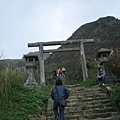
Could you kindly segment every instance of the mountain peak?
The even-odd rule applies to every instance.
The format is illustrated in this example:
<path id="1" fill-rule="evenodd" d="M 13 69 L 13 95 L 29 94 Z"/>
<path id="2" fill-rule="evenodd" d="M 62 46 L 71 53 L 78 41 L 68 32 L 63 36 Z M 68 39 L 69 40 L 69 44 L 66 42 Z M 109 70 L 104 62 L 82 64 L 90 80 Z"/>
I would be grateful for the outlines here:
<path id="1" fill-rule="evenodd" d="M 68 40 L 71 39 L 92 39 L 90 38 L 94 39 L 109 40 L 116 40 L 117 38 L 117 41 L 120 37 L 119 30 L 120 32 L 120 20 L 119 20 L 112 16 L 108 16 L 106 17 L 102 17 L 97 20 L 93 22 L 87 23 L 78 28 L 72 35 Z"/>
<path id="2" fill-rule="evenodd" d="M 102 22 L 100 21 L 107 22 L 115 20 L 118 21 L 116 20 L 119 20 L 112 16 L 108 16 L 106 17 L 102 17 L 97 20 L 97 22 Z"/>

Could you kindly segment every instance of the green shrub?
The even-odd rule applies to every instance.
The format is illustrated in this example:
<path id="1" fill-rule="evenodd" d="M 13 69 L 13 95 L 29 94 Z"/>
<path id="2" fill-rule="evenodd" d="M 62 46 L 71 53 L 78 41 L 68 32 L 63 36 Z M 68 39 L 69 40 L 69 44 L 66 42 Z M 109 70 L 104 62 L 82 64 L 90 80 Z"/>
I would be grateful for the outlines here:
<path id="1" fill-rule="evenodd" d="M 118 87 L 114 87 L 113 90 L 113 101 L 114 105 L 118 107 L 120 110 L 120 86 L 116 86 Z"/>

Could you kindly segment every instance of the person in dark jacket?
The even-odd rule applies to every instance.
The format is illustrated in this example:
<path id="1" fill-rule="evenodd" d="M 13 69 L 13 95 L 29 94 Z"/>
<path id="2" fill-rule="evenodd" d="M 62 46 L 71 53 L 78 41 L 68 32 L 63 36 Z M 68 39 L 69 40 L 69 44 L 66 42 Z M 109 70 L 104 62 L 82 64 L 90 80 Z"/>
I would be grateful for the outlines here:
<path id="1" fill-rule="evenodd" d="M 105 79 L 105 72 L 100 66 L 98 69 L 97 78 L 96 78 L 99 85 L 99 86 L 103 85 L 104 87 Z"/>
<path id="2" fill-rule="evenodd" d="M 60 120 L 64 120 L 64 110 L 65 108 L 59 105 L 58 100 L 58 96 L 56 92 L 55 85 L 52 89 L 51 94 L 51 98 L 54 100 L 53 109 L 55 116 L 55 118 L 56 120 L 60 117 Z M 63 98 L 68 99 L 70 92 L 68 88 L 66 86 L 62 85 L 62 81 L 63 80 L 59 79 L 57 80 L 56 81 L 56 86 L 58 90 L 60 98 L 61 97 L 65 97 Z M 58 108 L 59 106 L 60 115 L 58 113 Z"/>
<path id="3" fill-rule="evenodd" d="M 57 78 L 57 74 L 56 70 L 53 70 L 52 73 L 53 78 L 56 79 Z"/>

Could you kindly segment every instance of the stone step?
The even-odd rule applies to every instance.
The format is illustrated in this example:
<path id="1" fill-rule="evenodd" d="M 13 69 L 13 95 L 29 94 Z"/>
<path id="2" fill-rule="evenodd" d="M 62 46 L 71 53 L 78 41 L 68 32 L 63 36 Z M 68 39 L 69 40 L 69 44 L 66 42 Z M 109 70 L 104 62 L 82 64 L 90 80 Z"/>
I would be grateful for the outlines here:
<path id="1" fill-rule="evenodd" d="M 83 88 L 79 87 L 73 88 L 67 88 L 72 92 L 76 91 L 85 92 L 90 92 L 95 90 L 96 91 L 101 91 L 101 88 L 97 86 L 96 88 Z"/>
<path id="2" fill-rule="evenodd" d="M 96 100 L 88 101 L 87 103 L 96 104 L 103 103 L 101 104 L 110 103 L 112 102 L 107 99 L 98 99 Z M 80 103 L 84 104 L 83 103 L 85 102 L 80 101 Z"/>
<path id="3" fill-rule="evenodd" d="M 89 119 L 90 120 L 113 120 L 113 118 L 112 117 L 108 117 L 106 118 L 101 118 Z"/>
<path id="4" fill-rule="evenodd" d="M 70 114 L 75 115 L 83 114 L 87 114 L 90 113 L 88 114 L 100 113 L 104 113 L 110 111 L 108 112 L 112 112 L 115 111 L 113 112 L 117 111 L 112 108 L 113 107 L 101 108 L 93 108 L 95 109 L 92 108 L 84 110 L 80 107 L 68 107 L 70 108 L 65 108 L 65 115 L 70 115 L 68 114 L 72 115 Z M 53 109 L 49 109 L 49 112 L 48 110 L 47 115 L 52 116 L 54 116 Z"/>
<path id="5" fill-rule="evenodd" d="M 85 94 L 86 95 L 90 94 L 88 95 L 93 94 L 91 95 L 98 94 L 106 94 L 101 92 L 103 90 L 99 89 L 101 90 L 88 91 L 77 91 L 79 90 L 74 91 L 76 90 L 72 91 L 70 89 L 70 95 L 78 94 L 79 96 L 79 94 L 81 95 Z"/>
<path id="6" fill-rule="evenodd" d="M 97 106 L 103 107 L 107 105 L 111 105 L 111 103 L 109 102 L 104 104 L 102 103 L 98 103 L 86 102 L 88 103 L 80 102 L 71 102 L 73 103 L 69 103 L 68 102 L 67 107 L 73 107 L 81 105 L 82 106 L 86 106 L 87 108 L 90 107 L 99 107 Z"/>
<path id="7" fill-rule="evenodd" d="M 90 103 L 81 103 L 83 102 L 78 103 L 74 102 L 75 103 L 71 103 L 69 104 L 68 102 L 67 107 L 74 107 L 81 106 L 85 109 L 86 107 L 87 109 L 91 107 L 100 107 L 98 108 L 109 106 L 112 104 L 110 102 L 106 103 L 94 103 L 96 104 L 92 103 L 88 102 Z M 50 105 L 48 109 L 50 109 L 54 106 L 52 104 L 51 107 Z M 84 108 L 84 106 L 85 106 L 85 107 Z"/>
<path id="8" fill-rule="evenodd" d="M 79 116 L 72 116 L 69 118 L 70 117 L 65 117 L 65 119 L 63 120 L 89 120 L 84 118 L 83 118 Z M 102 118 L 92 119 L 88 119 L 91 120 L 113 120 L 113 118 L 111 117 L 107 117 L 109 118 Z M 47 118 L 46 120 L 54 120 L 54 117 L 49 117 L 51 118 Z M 115 120 L 117 120 L 116 118 Z M 118 120 L 119 120 L 119 119 L 118 118 Z"/>
<path id="9" fill-rule="evenodd" d="M 108 99 L 107 96 L 108 95 L 102 94 L 104 95 L 100 94 L 102 95 L 80 95 L 74 96 L 76 95 L 72 96 L 69 96 L 69 100 L 68 98 L 67 101 L 75 101 L 76 98 L 76 101 L 81 100 L 79 101 L 84 101 L 95 100 L 102 99 L 100 100 L 104 99 Z"/>
<path id="10" fill-rule="evenodd" d="M 82 111 L 80 110 L 78 111 L 68 111 L 70 112 L 66 111 L 65 112 L 65 116 L 74 115 L 78 115 L 79 116 L 80 115 Z M 54 116 L 54 114 L 52 110 L 51 112 L 47 113 L 47 115 L 52 116 Z"/>
<path id="11" fill-rule="evenodd" d="M 75 113 L 79 113 L 83 111 L 82 110 L 80 107 L 66 107 L 65 110 L 65 114 Z M 51 108 L 47 110 L 47 115 L 52 114 L 53 114 L 53 109 Z"/>
<path id="12" fill-rule="evenodd" d="M 94 91 L 86 92 L 74 91 L 76 92 L 70 92 L 70 96 L 75 95 L 73 94 L 80 95 L 85 95 L 83 96 L 92 95 L 90 96 L 94 95 L 98 95 L 101 94 L 99 95 L 105 94 L 100 92 L 102 91 L 98 91 L 92 92 Z"/>
<path id="13" fill-rule="evenodd" d="M 92 115 L 94 116 L 91 116 L 87 117 L 81 114 L 77 115 L 73 114 L 75 115 L 68 114 L 70 115 L 65 115 L 65 120 L 113 120 L 112 116 L 111 118 L 111 113 L 104 113 L 100 114 L 96 114 L 98 115 L 94 114 Z M 47 117 L 47 119 L 45 120 L 54 120 L 54 116 L 51 116 Z M 116 119 L 114 120 L 118 120 L 120 119 Z M 98 118 L 96 118 L 97 115 Z"/>
<path id="14" fill-rule="evenodd" d="M 68 115 L 70 116 L 65 116 L 65 119 L 63 120 L 87 120 L 85 119 L 84 119 L 78 115 Z M 54 120 L 54 116 L 50 116 L 49 118 L 48 116 L 46 120 Z"/>
<path id="15" fill-rule="evenodd" d="M 99 96 L 86 97 L 82 96 L 78 95 L 80 96 L 76 95 L 78 96 L 73 95 L 75 96 L 70 96 L 68 100 L 69 101 L 70 100 L 71 101 L 75 99 L 78 101 L 79 99 L 80 102 L 84 102 L 95 101 L 108 99 L 106 95 L 101 96 L 97 95 Z"/>
<path id="16" fill-rule="evenodd" d="M 97 114 L 95 113 L 90 116 L 85 116 L 83 117 L 82 115 L 82 118 L 80 113 L 77 114 L 73 112 L 74 113 L 66 114 L 65 112 L 65 120 L 113 120 L 111 116 L 111 113 L 104 113 L 106 114 L 102 113 Z M 46 120 L 53 120 L 54 119 L 54 115 L 50 115 L 46 118 L 49 118 Z M 116 120 L 120 120 L 118 119 L 113 119 Z M 108 115 L 109 115 L 109 116 L 108 117 Z M 96 119 L 96 117 L 97 117 L 97 118 Z M 101 117 L 101 118 L 100 119 L 100 117 Z M 119 118 L 120 118 L 120 117 L 119 116 Z M 87 118 L 89 119 L 86 119 Z"/>
<path id="17" fill-rule="evenodd" d="M 110 105 L 109 107 L 99 108 L 91 108 L 83 111 L 84 115 L 86 113 L 92 114 L 90 113 L 99 113 L 112 112 L 116 112 L 118 110 L 113 109 Z"/>
<path id="18" fill-rule="evenodd" d="M 78 91 L 74 92 L 70 92 L 70 96 L 73 96 L 77 94 L 78 95 L 100 95 L 98 94 L 103 95 L 104 94 L 105 96 L 105 93 L 104 93 L 100 91 L 92 91 L 88 92 L 87 90 L 87 92 L 83 91 L 81 92 Z"/>
<path id="19" fill-rule="evenodd" d="M 75 87 L 80 87 L 80 84 L 75 84 L 73 85 L 64 85 L 68 88 L 75 88 L 73 87 L 77 88 Z"/>
<path id="20" fill-rule="evenodd" d="M 106 118 L 111 117 L 111 112 L 105 112 L 103 113 L 95 113 L 91 114 L 87 113 L 89 114 L 84 114 L 83 116 L 88 119 L 92 119 L 101 118 Z"/>
<path id="21" fill-rule="evenodd" d="M 89 109 L 92 108 L 106 108 L 112 105 L 110 104 L 112 103 L 100 104 L 102 103 L 94 104 L 95 105 L 91 104 L 83 103 L 85 104 L 81 104 L 83 110 Z"/>

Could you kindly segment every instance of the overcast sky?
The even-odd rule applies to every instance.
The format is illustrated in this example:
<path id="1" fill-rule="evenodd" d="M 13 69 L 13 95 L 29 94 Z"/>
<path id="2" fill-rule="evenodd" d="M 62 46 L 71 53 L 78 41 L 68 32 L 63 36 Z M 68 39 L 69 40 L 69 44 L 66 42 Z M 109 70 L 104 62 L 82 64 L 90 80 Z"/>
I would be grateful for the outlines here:
<path id="1" fill-rule="evenodd" d="M 38 49 L 39 48 L 35 48 L 27 47 L 27 44 L 30 43 L 38 42 L 45 41 L 43 42 L 52 41 L 65 40 L 69 38 L 81 25 L 94 21 L 100 18 L 100 17 L 113 16 L 116 18 L 120 19 L 120 0 L 0 0 L 0 55 L 3 55 L 2 59 L 21 59 L 23 56 L 23 54 L 27 54 L 29 52 L 37 51 Z M 43 49 L 47 49 L 49 48 L 45 48 Z"/>

